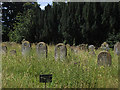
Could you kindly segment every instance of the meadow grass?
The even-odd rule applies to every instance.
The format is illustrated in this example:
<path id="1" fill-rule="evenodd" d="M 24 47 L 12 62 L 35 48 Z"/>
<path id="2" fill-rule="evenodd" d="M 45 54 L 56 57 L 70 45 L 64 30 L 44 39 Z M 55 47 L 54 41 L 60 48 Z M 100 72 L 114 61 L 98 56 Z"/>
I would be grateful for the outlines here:
<path id="1" fill-rule="evenodd" d="M 97 55 L 99 54 L 100 50 L 95 50 L 96 56 L 93 56 L 91 55 L 87 52 L 81 51 L 77 54 L 72 53 L 70 49 L 71 48 L 67 48 L 67 56 L 66 60 L 62 62 L 63 61 L 57 60 L 59 61 L 55 61 L 54 56 L 54 45 L 49 45 L 48 48 L 48 56 L 46 59 L 42 58 L 38 58 L 36 54 L 36 50 L 35 45 L 32 45 L 32 49 L 29 56 L 23 57 L 21 53 L 21 45 L 19 44 L 15 44 L 14 46 L 8 45 L 8 52 L 12 49 L 16 49 L 17 53 L 17 55 L 11 55 L 8 53 L 5 55 L 2 55 L 2 87 L 5 88 L 43 88 L 45 87 L 44 83 L 40 83 L 39 80 L 39 75 L 42 74 L 53 74 L 52 83 L 47 83 L 47 88 L 118 88 L 118 56 L 114 54 L 114 53 L 111 49 L 110 51 L 112 58 L 112 66 L 108 67 L 98 66 L 97 63 Z"/>

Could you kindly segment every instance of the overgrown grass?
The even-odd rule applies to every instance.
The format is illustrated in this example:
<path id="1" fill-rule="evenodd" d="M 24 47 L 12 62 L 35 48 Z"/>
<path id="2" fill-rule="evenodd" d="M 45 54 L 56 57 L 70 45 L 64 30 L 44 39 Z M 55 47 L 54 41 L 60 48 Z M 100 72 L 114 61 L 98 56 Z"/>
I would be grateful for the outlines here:
<path id="1" fill-rule="evenodd" d="M 33 45 L 30 55 L 31 56 L 24 57 L 22 56 L 21 51 L 21 45 L 17 44 L 13 46 L 7 45 L 8 47 L 8 52 L 12 49 L 16 49 L 17 53 L 17 55 L 12 55 L 12 56 L 8 53 L 7 55 L 3 55 L 2 58 L 2 87 L 5 88 L 43 88 L 45 87 L 44 83 L 39 83 L 39 75 L 42 74 L 53 74 L 52 83 L 47 83 L 47 88 L 118 88 L 118 56 L 113 54 L 115 53 L 111 50 L 110 52 L 112 56 L 112 66 L 108 67 L 98 66 L 97 63 L 97 56 L 100 51 L 101 50 L 97 50 L 96 52 L 96 56 L 92 56 L 87 52 L 81 51 L 77 54 L 73 54 L 68 47 L 68 53 L 66 60 L 62 62 L 60 61 L 55 61 L 54 58 L 54 45 L 48 46 L 48 58 L 44 59 L 41 59 L 37 57 L 36 52 L 35 45 Z"/>

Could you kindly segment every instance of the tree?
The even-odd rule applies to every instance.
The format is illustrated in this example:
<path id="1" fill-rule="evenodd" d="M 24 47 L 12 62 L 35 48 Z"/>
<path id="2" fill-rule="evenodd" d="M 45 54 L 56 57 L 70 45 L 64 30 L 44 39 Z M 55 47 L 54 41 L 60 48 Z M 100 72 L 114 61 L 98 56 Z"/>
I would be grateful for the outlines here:
<path id="1" fill-rule="evenodd" d="M 23 38 L 31 42 L 35 41 L 36 39 L 36 34 L 39 29 L 38 24 L 39 26 L 40 21 L 39 23 L 40 19 L 39 21 L 40 18 L 37 13 L 41 12 L 40 11 L 40 9 L 37 3 L 26 3 L 22 6 L 24 6 L 24 11 L 23 13 L 19 13 L 17 16 L 17 21 L 14 25 L 14 29 L 16 30 L 10 32 L 9 35 L 11 41 L 20 42 Z"/>
<path id="2" fill-rule="evenodd" d="M 8 41 L 9 39 L 8 34 L 10 31 L 10 30 L 14 31 L 13 26 L 13 22 L 14 24 L 16 20 L 16 16 L 20 11 L 22 14 L 23 10 L 23 4 L 25 3 L 21 2 L 16 2 L 18 3 L 14 2 L 3 2 L 2 7 L 2 21 L 3 21 L 2 26 L 2 30 L 3 34 L 2 35 L 3 39 L 2 37 L 3 41 Z"/>

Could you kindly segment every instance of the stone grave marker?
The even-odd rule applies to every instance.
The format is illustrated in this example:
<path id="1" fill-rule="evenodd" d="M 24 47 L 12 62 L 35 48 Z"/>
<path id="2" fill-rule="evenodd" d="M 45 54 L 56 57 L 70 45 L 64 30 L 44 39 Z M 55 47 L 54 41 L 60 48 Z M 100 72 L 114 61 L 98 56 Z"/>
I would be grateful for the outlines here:
<path id="1" fill-rule="evenodd" d="M 71 46 L 71 52 L 76 54 L 79 53 L 80 49 L 79 46 Z"/>
<path id="2" fill-rule="evenodd" d="M 101 44 L 101 49 L 107 51 L 109 50 L 109 46 L 107 42 L 103 42 L 105 43 Z"/>
<path id="3" fill-rule="evenodd" d="M 114 46 L 114 53 L 120 56 L 120 42 L 117 42 Z"/>
<path id="4" fill-rule="evenodd" d="M 2 54 L 6 54 L 7 52 L 7 46 L 3 44 L 2 45 Z"/>
<path id="5" fill-rule="evenodd" d="M 30 45 L 29 41 L 23 41 L 22 44 L 22 55 L 24 56 L 29 55 L 31 49 L 31 45 Z"/>
<path id="6" fill-rule="evenodd" d="M 56 45 L 55 48 L 55 59 L 56 61 L 59 60 L 63 61 L 66 57 L 67 55 L 67 50 L 66 46 L 62 43 L 60 43 Z"/>
<path id="7" fill-rule="evenodd" d="M 88 51 L 87 46 L 89 45 L 85 44 L 80 44 L 79 46 L 80 50 Z"/>
<path id="8" fill-rule="evenodd" d="M 95 55 L 95 46 L 94 45 L 90 45 L 88 46 L 89 52 L 91 55 Z"/>
<path id="9" fill-rule="evenodd" d="M 47 58 L 47 54 L 48 50 L 47 49 L 47 45 L 43 42 L 39 42 L 36 47 L 36 49 L 38 57 L 43 58 Z"/>
<path id="10" fill-rule="evenodd" d="M 97 62 L 99 66 L 100 65 L 101 67 L 101 65 L 106 66 L 111 66 L 112 62 L 112 59 L 110 53 L 106 51 L 103 51 L 99 53 Z"/>

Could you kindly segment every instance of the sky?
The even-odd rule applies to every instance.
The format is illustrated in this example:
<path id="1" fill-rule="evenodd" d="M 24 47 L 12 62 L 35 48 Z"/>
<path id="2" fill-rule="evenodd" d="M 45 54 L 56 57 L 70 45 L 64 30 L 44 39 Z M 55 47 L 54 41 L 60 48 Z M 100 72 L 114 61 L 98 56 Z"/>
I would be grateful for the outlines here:
<path id="1" fill-rule="evenodd" d="M 48 4 L 52 5 L 52 1 L 54 0 L 37 0 L 38 4 L 40 4 L 40 8 L 44 10 L 45 6 L 49 5 Z"/>

